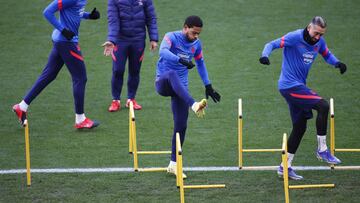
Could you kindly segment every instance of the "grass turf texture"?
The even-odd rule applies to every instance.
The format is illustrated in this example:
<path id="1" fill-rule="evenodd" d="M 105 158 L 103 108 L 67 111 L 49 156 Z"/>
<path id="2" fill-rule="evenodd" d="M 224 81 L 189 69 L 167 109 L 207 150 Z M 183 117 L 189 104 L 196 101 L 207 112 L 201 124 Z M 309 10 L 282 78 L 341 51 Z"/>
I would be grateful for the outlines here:
<path id="1" fill-rule="evenodd" d="M 360 50 L 357 36 L 360 31 L 358 20 L 360 7 L 356 1 L 262 1 L 194 1 L 186 0 L 179 2 L 154 0 L 158 17 L 160 39 L 166 32 L 180 29 L 186 16 L 194 14 L 201 16 L 205 22 L 201 36 L 207 68 L 213 85 L 223 96 L 220 104 L 209 103 L 205 119 L 198 119 L 190 112 L 186 141 L 184 147 L 184 166 L 237 166 L 237 98 L 243 98 L 244 116 L 244 148 L 279 148 L 283 132 L 289 133 L 291 124 L 286 103 L 276 89 L 281 63 L 281 50 L 275 51 L 270 58 L 272 64 L 266 67 L 259 64 L 258 59 L 265 43 L 295 29 L 303 28 L 314 15 L 322 15 L 328 20 L 328 32 L 325 36 L 330 50 L 341 60 L 348 65 L 348 71 L 343 75 L 325 63 L 319 55 L 308 77 L 308 85 L 326 99 L 333 97 L 335 101 L 336 127 L 336 147 L 341 148 L 359 148 L 360 78 L 359 64 Z M 85 106 L 86 115 L 101 122 L 100 127 L 91 131 L 78 131 L 73 128 L 74 116 L 71 79 L 65 66 L 54 82 L 45 89 L 29 108 L 31 163 L 33 168 L 122 167 L 132 166 L 132 158 L 128 154 L 128 112 L 125 108 L 116 113 L 108 113 L 107 108 L 111 101 L 110 87 L 111 61 L 102 55 L 103 50 L 100 46 L 106 38 L 106 3 L 102 1 L 89 1 L 87 11 L 96 6 L 103 16 L 99 21 L 83 21 L 80 31 L 80 43 L 87 67 L 88 79 Z M 0 169 L 25 168 L 23 132 L 10 109 L 13 104 L 18 102 L 35 81 L 46 63 L 52 45 L 50 39 L 52 28 L 41 15 L 49 1 L 28 1 L 22 0 L 3 3 L 0 21 L 1 47 L 0 62 L 0 116 Z M 129 174 L 33 174 L 33 185 L 27 189 L 25 175 L 0 175 L 0 202 L 25 202 L 63 201 L 82 202 L 94 201 L 111 202 L 175 202 L 179 200 L 178 190 L 174 187 L 175 179 L 162 173 Z M 193 202 L 260 202 L 280 202 L 284 200 L 282 183 L 273 172 L 191 172 L 187 184 L 216 183 L 226 183 L 228 187 L 224 189 L 186 191 L 186 200 Z M 154 89 L 155 66 L 158 56 L 152 56 L 147 50 L 142 68 L 137 100 L 145 109 L 136 112 L 139 150 L 170 150 L 172 122 L 170 100 L 157 95 Z M 357 181 L 360 177 L 359 171 L 298 172 L 305 177 L 304 183 L 336 183 L 336 189 L 323 189 L 290 191 L 291 200 L 301 202 L 359 202 L 360 185 Z M 316 146 L 314 119 L 308 123 L 308 129 L 295 158 L 294 165 L 325 165 L 316 160 L 314 153 Z M 280 155 L 251 153 L 244 156 L 244 165 L 277 165 L 280 161 Z M 190 72 L 190 91 L 196 100 L 203 98 L 205 90 L 195 70 Z M 141 166 L 167 166 L 168 156 L 143 156 L 139 157 Z M 345 165 L 360 165 L 360 155 L 355 153 L 336 153 Z M 126 98 L 126 79 L 121 98 Z"/>

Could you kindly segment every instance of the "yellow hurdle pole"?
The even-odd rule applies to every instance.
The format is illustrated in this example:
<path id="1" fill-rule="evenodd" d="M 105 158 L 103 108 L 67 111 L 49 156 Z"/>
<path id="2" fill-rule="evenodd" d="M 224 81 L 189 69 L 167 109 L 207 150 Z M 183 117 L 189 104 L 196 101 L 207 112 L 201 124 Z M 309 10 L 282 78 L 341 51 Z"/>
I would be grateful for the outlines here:
<path id="1" fill-rule="evenodd" d="M 133 103 L 131 101 L 130 103 L 130 109 L 132 121 L 132 145 L 134 161 L 134 169 L 137 173 L 138 169 L 138 159 L 137 148 L 136 133 L 136 129 L 135 116 L 133 107 Z"/>
<path id="2" fill-rule="evenodd" d="M 239 148 L 238 149 L 239 169 L 241 169 L 243 165 L 243 148 L 242 144 L 243 142 L 242 138 L 243 134 L 243 124 L 242 107 L 242 98 L 238 99 L 238 144 Z"/>
<path id="3" fill-rule="evenodd" d="M 289 190 L 288 173 L 288 166 L 287 159 L 288 161 L 287 148 L 287 136 L 285 132 L 283 136 L 282 149 L 282 154 L 283 172 L 284 189 L 285 197 L 285 202 L 288 203 L 289 203 Z"/>
<path id="4" fill-rule="evenodd" d="M 290 184 L 289 189 L 298 189 L 313 188 L 334 188 L 335 186 L 335 184 L 314 184 L 312 185 L 291 185 Z"/>
<path id="5" fill-rule="evenodd" d="M 180 193 L 180 202 L 183 203 L 185 202 L 183 177 L 182 158 L 182 151 L 181 146 L 180 137 L 179 133 L 176 133 L 176 144 L 177 152 L 176 150 L 177 160 L 177 173 L 176 178 L 177 176 L 177 182 L 179 187 Z"/>
<path id="6" fill-rule="evenodd" d="M 335 129 L 334 112 L 334 99 L 332 98 L 330 98 L 330 150 L 332 155 L 334 155 L 335 151 Z"/>
<path id="7" fill-rule="evenodd" d="M 25 148 L 26 164 L 27 181 L 27 186 L 31 186 L 31 180 L 30 163 L 30 151 L 29 134 L 29 124 L 27 120 L 25 122 Z"/>
<path id="8" fill-rule="evenodd" d="M 133 145 L 132 140 L 133 132 L 133 128 L 132 123 L 133 125 L 133 120 L 132 115 L 135 113 L 132 113 L 132 110 L 134 109 L 129 108 L 129 153 L 131 154 L 133 151 L 132 147 Z"/>
<path id="9" fill-rule="evenodd" d="M 178 161 L 179 159 L 179 149 L 180 147 L 178 141 L 178 134 L 179 134 L 177 131 L 176 136 L 176 163 L 177 161 L 176 170 L 176 174 L 179 174 L 180 170 L 180 166 Z M 179 177 L 180 176 L 176 175 L 176 184 L 178 188 L 180 185 Z M 179 141 L 180 143 L 180 138 Z"/>

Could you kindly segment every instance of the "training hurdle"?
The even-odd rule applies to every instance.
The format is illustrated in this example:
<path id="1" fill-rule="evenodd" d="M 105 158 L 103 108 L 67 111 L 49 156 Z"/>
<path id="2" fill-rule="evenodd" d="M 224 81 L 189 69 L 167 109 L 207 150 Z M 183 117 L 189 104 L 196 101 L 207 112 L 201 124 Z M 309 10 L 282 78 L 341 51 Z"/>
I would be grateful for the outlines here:
<path id="1" fill-rule="evenodd" d="M 341 148 L 336 148 L 335 145 L 335 122 L 334 105 L 334 100 L 332 97 L 330 100 L 330 146 L 331 154 L 334 155 L 336 151 L 337 152 L 360 152 L 360 149 Z M 337 168 L 341 168 L 344 166 L 336 166 L 332 165 L 331 166 L 334 170 L 335 166 Z"/>
<path id="2" fill-rule="evenodd" d="M 243 164 L 243 153 L 246 152 L 281 152 L 281 149 L 244 149 L 243 146 L 243 118 L 242 109 L 243 111 L 242 104 L 242 98 L 238 99 L 238 147 L 238 165 L 239 169 L 242 169 L 244 167 Z M 256 166 L 251 166 L 251 168 L 256 168 Z"/>
<path id="3" fill-rule="evenodd" d="M 176 167 L 177 165 L 176 171 L 177 169 L 176 182 L 178 189 L 179 187 L 180 193 L 180 202 L 183 203 L 185 202 L 185 198 L 184 189 L 198 189 L 217 188 L 225 188 L 225 184 L 221 184 L 203 185 L 184 185 L 183 174 L 183 165 L 182 150 L 179 133 L 176 133 L 176 163 L 177 161 Z"/>
<path id="4" fill-rule="evenodd" d="M 285 202 L 288 203 L 290 202 L 289 197 L 289 189 L 296 189 L 315 188 L 334 188 L 335 186 L 335 184 L 317 184 L 297 185 L 289 185 L 288 170 L 285 170 L 288 168 L 288 164 L 287 159 L 288 161 L 287 146 L 287 136 L 285 132 L 283 136 L 282 147 L 282 154 L 283 172 L 284 191 L 285 195 Z"/>
<path id="5" fill-rule="evenodd" d="M 138 151 L 137 148 L 136 128 L 135 115 L 133 105 L 132 101 L 131 103 L 130 101 L 129 110 L 129 153 L 133 155 L 134 163 L 134 169 L 137 173 L 137 171 L 146 172 L 151 172 L 166 171 L 167 169 L 166 167 L 162 168 L 139 168 L 138 159 L 138 155 L 146 155 L 165 154 L 171 154 L 171 151 Z"/>

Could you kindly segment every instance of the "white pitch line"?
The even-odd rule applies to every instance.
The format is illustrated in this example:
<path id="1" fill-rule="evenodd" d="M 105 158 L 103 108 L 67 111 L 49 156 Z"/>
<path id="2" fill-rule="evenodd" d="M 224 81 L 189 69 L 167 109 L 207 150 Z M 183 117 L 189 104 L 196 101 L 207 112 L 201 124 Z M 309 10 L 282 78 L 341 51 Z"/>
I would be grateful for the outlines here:
<path id="1" fill-rule="evenodd" d="M 39 169 L 31 169 L 31 173 L 114 173 L 118 172 L 123 173 L 127 173 L 134 172 L 134 168 L 122 167 L 123 168 L 116 167 L 111 168 L 61 168 Z M 214 167 L 183 167 L 184 171 L 210 172 L 211 171 L 273 171 L 277 170 L 278 166 L 246 166 L 241 169 L 237 167 L 216 166 L 218 167 L 212 166 Z M 312 170 L 332 170 L 330 166 L 294 166 L 293 169 L 303 171 Z M 11 169 L 7 170 L 0 170 L 0 174 L 21 174 L 26 173 L 26 169 Z M 335 166 L 335 170 L 360 170 L 360 166 Z M 150 169 L 153 167 L 148 167 L 146 169 Z"/>

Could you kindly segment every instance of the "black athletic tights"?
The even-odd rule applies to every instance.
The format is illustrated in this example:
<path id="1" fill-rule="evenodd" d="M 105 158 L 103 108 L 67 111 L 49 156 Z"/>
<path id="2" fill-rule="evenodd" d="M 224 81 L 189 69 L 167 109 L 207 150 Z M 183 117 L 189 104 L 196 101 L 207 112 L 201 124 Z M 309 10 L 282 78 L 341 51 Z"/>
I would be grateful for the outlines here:
<path id="1" fill-rule="evenodd" d="M 297 121 L 297 122 L 293 124 L 293 128 L 289 138 L 288 141 L 288 152 L 294 154 L 295 154 L 307 127 L 307 120 L 306 118 L 302 118 Z M 320 135 L 326 135 L 327 129 L 328 115 L 329 109 L 329 105 L 327 101 L 323 99 L 322 99 L 313 107 L 317 112 L 316 124 L 317 134 Z"/>

